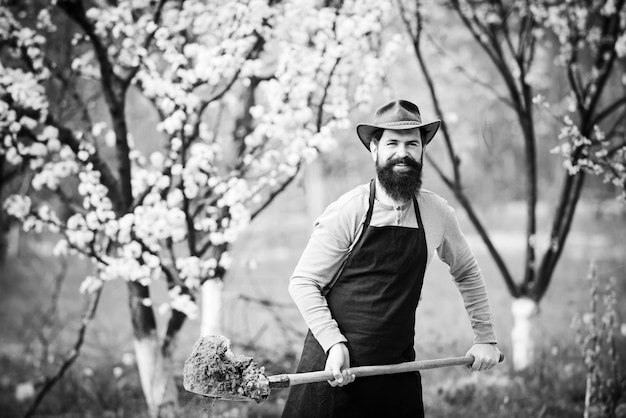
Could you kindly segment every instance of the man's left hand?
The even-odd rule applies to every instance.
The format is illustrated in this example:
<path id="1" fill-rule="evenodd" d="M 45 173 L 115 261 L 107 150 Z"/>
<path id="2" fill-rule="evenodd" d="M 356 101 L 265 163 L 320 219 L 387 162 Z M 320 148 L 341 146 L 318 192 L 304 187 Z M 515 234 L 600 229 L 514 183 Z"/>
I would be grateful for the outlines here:
<path id="1" fill-rule="evenodd" d="M 475 371 L 483 371 L 491 369 L 494 365 L 498 364 L 500 356 L 500 350 L 498 349 L 496 344 L 487 344 L 481 343 L 479 344 L 474 344 L 466 354 L 466 356 L 473 356 L 475 360 L 472 365 L 468 365 L 468 369 Z"/>

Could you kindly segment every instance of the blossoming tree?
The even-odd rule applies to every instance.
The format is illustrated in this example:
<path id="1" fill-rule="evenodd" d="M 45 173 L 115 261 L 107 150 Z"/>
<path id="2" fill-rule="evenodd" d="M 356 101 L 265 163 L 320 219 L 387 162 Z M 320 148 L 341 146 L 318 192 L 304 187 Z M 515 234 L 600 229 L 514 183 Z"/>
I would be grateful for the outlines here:
<path id="1" fill-rule="evenodd" d="M 0 129 L 2 136 L 0 155 L 6 165 L 33 173 L 28 194 L 9 196 L 4 205 L 8 213 L 21 221 L 25 230 L 49 229 L 60 237 L 54 252 L 87 257 L 94 263 L 94 273 L 85 279 L 80 290 L 97 293 L 108 281 L 123 280 L 127 283 L 137 362 L 144 394 L 152 416 L 174 416 L 178 407 L 171 360 L 175 339 L 186 318 L 198 316 L 197 298 L 202 291 L 203 310 L 219 311 L 221 282 L 231 262 L 229 251 L 238 234 L 294 179 L 305 164 L 333 146 L 333 132 L 346 126 L 352 106 L 366 105 L 383 67 L 379 53 L 381 23 L 386 19 L 388 3 L 375 1 L 221 0 L 148 1 L 128 0 L 89 3 L 79 0 L 58 0 L 34 5 L 14 3 L 0 7 Z M 168 318 L 164 336 L 157 335 L 157 320 L 149 286 L 161 282 L 169 289 Z M 145 107 L 155 122 L 147 127 L 127 115 L 138 107 Z M 216 320 L 205 320 L 202 332 L 216 332 Z"/>
<path id="2" fill-rule="evenodd" d="M 398 0 L 401 15 L 411 39 L 416 57 L 427 83 L 438 114 L 442 117 L 442 133 L 452 170 L 445 170 L 439 161 L 429 161 L 465 209 L 493 258 L 513 298 L 512 310 L 515 323 L 512 331 L 513 363 L 518 370 L 530 365 L 533 357 L 532 319 L 538 311 L 538 305 L 548 289 L 567 239 L 586 178 L 589 173 L 599 176 L 622 192 L 620 199 L 626 200 L 623 190 L 626 185 L 626 117 L 626 102 L 624 68 L 626 64 L 626 1 L 588 1 L 570 0 L 565 2 L 501 0 L 480 2 L 452 0 L 440 6 L 449 7 L 501 77 L 501 90 L 493 81 L 477 78 L 466 68 L 459 69 L 482 91 L 496 96 L 514 114 L 519 126 L 524 152 L 524 179 L 526 211 L 526 255 L 521 280 L 516 280 L 481 220 L 463 186 L 460 159 L 440 98 L 436 74 L 425 59 L 423 38 L 428 19 L 421 2 L 411 3 Z M 550 113 L 560 128 L 560 145 L 554 151 L 562 155 L 564 177 L 545 243 L 539 242 L 540 230 L 537 223 L 537 206 L 539 198 L 538 141 L 548 141 L 551 130 L 540 130 L 536 109 Z M 542 77 L 548 79 L 547 87 L 536 82 Z"/>

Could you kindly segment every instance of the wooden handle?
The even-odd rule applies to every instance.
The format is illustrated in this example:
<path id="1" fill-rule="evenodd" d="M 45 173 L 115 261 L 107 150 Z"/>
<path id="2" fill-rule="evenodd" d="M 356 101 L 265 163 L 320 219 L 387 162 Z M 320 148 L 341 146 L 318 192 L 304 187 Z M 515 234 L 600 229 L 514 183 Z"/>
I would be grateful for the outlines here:
<path id="1" fill-rule="evenodd" d="M 474 361 L 474 356 L 465 356 L 463 357 L 458 357 L 428 360 L 408 362 L 390 365 L 362 366 L 347 369 L 348 373 L 354 374 L 357 377 L 361 377 L 402 373 L 437 368 L 466 365 L 471 365 Z M 268 377 L 269 383 L 271 388 L 282 388 L 301 384 L 321 382 L 335 379 L 331 371 L 317 371 L 312 372 L 289 374 L 284 374 Z M 504 356 L 501 352 L 499 362 L 503 362 Z"/>

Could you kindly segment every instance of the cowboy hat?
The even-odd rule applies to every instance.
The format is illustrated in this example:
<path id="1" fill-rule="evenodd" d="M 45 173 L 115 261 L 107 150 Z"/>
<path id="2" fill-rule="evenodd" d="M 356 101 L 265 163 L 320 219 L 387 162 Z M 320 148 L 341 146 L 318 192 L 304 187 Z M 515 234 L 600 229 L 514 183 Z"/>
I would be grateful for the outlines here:
<path id="1" fill-rule="evenodd" d="M 428 144 L 433 138 L 442 122 L 439 120 L 427 123 L 422 123 L 421 116 L 418 107 L 414 104 L 405 100 L 395 100 L 377 109 L 373 124 L 362 123 L 357 125 L 356 129 L 358 137 L 368 150 L 374 132 L 380 129 L 401 130 L 420 128 L 422 139 L 424 145 Z"/>

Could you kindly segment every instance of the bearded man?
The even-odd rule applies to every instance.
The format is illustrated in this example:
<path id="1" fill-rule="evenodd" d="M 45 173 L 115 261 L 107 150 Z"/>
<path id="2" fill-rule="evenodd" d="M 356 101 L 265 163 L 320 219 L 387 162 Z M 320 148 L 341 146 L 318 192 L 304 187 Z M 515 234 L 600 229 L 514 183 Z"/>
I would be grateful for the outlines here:
<path id="1" fill-rule="evenodd" d="M 421 188 L 421 174 L 425 147 L 434 137 L 440 125 L 439 120 L 423 124 L 417 105 L 405 100 L 397 100 L 378 108 L 372 124 L 359 124 L 356 129 L 358 137 L 372 155 L 376 169 L 375 179 L 348 192 L 331 204 L 317 220 L 312 235 L 290 280 L 289 291 L 309 328 L 297 372 L 331 370 L 335 378 L 331 382 L 292 386 L 283 413 L 283 418 L 330 417 L 424 417 L 420 372 L 356 378 L 348 372 L 349 367 L 400 363 L 415 360 L 415 316 L 426 268 L 435 252 L 446 263 L 463 299 L 474 335 L 473 344 L 467 353 L 475 358 L 471 370 L 487 370 L 497 364 L 499 356 L 492 315 L 484 281 L 477 263 L 461 231 L 453 210 L 444 199 L 434 193 Z"/>

